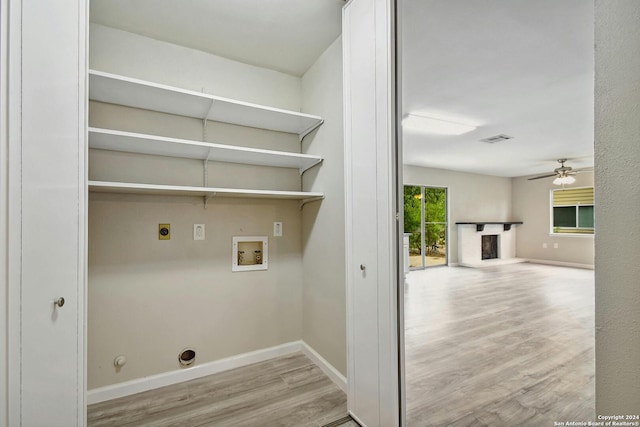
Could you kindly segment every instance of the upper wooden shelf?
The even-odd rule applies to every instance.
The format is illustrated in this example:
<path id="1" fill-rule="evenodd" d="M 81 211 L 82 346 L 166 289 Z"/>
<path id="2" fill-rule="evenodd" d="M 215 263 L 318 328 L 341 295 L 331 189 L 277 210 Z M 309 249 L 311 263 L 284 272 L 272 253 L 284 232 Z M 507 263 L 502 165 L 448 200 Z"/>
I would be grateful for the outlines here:
<path id="1" fill-rule="evenodd" d="M 195 118 L 211 120 L 264 129 L 297 134 L 300 140 L 323 123 L 323 119 L 317 116 L 245 102 L 165 85 L 89 69 L 89 99 L 109 103 L 156 111 Z"/>
<path id="2" fill-rule="evenodd" d="M 98 128 L 89 128 L 89 148 L 156 155 L 235 163 L 291 168 L 298 168 L 301 174 L 308 169 L 322 161 L 322 157 L 311 155 L 277 151 L 188 140 Z"/>

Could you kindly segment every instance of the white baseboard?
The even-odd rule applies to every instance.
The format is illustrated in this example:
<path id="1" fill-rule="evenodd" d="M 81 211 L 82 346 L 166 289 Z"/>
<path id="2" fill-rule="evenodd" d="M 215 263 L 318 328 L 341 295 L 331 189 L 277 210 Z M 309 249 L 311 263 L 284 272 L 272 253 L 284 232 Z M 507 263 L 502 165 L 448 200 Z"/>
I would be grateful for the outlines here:
<path id="1" fill-rule="evenodd" d="M 594 265 L 589 264 L 585 264 L 565 262 L 549 260 L 533 259 L 524 259 L 530 263 L 551 265 L 576 268 L 589 269 L 594 270 Z"/>
<path id="2" fill-rule="evenodd" d="M 305 354 L 310 359 L 345 393 L 347 393 L 347 378 L 343 375 L 325 359 L 311 347 L 302 340 L 302 350 Z"/>
<path id="3" fill-rule="evenodd" d="M 495 259 L 490 259 L 472 263 L 460 263 L 459 265 L 464 267 L 477 268 L 482 268 L 514 264 L 526 262 L 526 259 L 520 258 L 507 258 L 505 259 L 499 258 Z"/>
<path id="4" fill-rule="evenodd" d="M 296 341 L 255 351 L 233 356 L 227 358 L 198 365 L 189 368 L 171 371 L 138 379 L 89 390 L 87 394 L 87 404 L 92 404 L 127 396 L 154 389 L 191 380 L 202 377 L 264 361 L 277 357 L 301 351 L 308 357 L 340 388 L 346 392 L 347 385 L 346 378 L 313 349 L 302 341 Z"/>
<path id="5" fill-rule="evenodd" d="M 360 420 L 357 416 L 353 414 L 351 410 L 348 410 L 348 412 L 349 416 L 355 420 L 360 426 L 366 426 L 366 424 Z"/>
<path id="6" fill-rule="evenodd" d="M 90 390 L 87 393 L 87 404 L 92 404 L 126 396 L 194 379 L 232 369 L 263 361 L 302 350 L 303 346 L 301 340 L 272 347 L 229 357 L 224 359 L 206 363 L 188 368 L 172 371 L 111 385 Z"/>

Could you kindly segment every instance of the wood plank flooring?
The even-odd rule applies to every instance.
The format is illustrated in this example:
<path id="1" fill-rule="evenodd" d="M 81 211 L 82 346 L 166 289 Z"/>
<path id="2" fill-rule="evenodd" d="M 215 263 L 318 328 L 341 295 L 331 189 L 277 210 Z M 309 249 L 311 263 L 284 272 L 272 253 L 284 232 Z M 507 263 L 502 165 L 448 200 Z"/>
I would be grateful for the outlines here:
<path id="1" fill-rule="evenodd" d="M 190 427 L 203 426 L 297 426 L 317 427 L 345 417 L 347 413 L 346 396 L 326 375 L 301 352 L 248 366 L 134 395 L 88 406 L 88 427 L 117 426 L 151 426 L 155 427 L 170 426 Z"/>
<path id="2" fill-rule="evenodd" d="M 407 425 L 411 427 L 438 426 L 553 426 L 555 421 L 593 421 L 595 416 L 594 385 L 594 296 L 593 271 L 531 264 L 516 264 L 482 269 L 440 267 L 409 273 L 405 290 L 405 335 L 406 357 Z"/>

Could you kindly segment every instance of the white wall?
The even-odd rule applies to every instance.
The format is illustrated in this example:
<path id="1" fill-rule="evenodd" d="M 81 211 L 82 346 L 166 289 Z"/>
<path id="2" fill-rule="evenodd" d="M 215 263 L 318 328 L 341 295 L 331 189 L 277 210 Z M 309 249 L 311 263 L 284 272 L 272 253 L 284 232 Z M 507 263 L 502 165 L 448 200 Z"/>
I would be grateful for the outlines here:
<path id="1" fill-rule="evenodd" d="M 340 36 L 320 57 L 302 78 L 303 100 L 303 111 L 320 115 L 325 119 L 324 124 L 315 132 L 306 137 L 303 143 L 303 152 L 322 155 L 325 159 L 321 167 L 307 171 L 303 178 L 303 190 L 308 191 L 323 191 L 326 197 L 322 202 L 309 204 L 304 207 L 302 219 L 303 227 L 303 340 L 317 351 L 342 374 L 346 376 L 346 290 L 345 277 L 344 172 L 342 68 L 342 40 Z"/>
<path id="2" fill-rule="evenodd" d="M 88 389 L 178 369 L 178 353 L 187 346 L 195 347 L 197 364 L 297 340 L 302 337 L 302 277 L 301 216 L 297 201 L 213 198 L 205 210 L 202 198 L 122 195 L 91 193 L 89 216 Z M 301 79 L 119 31 L 93 25 L 90 67 L 198 90 L 204 85 L 209 92 L 242 100 L 299 110 Z M 90 150 L 89 179 L 193 185 L 203 184 L 203 163 L 195 160 Z M 202 121 L 194 119 L 100 103 L 91 101 L 89 123 L 94 126 L 199 140 L 203 138 Z M 209 186 L 301 190 L 301 180 L 297 170 L 209 162 Z M 296 135 L 209 122 L 206 141 L 298 152 L 301 148 Z M 231 273 L 231 248 L 233 235 L 269 235 L 269 270 Z M 157 234 L 158 223 L 171 223 L 171 241 L 158 241 Z M 191 234 L 195 223 L 205 223 L 206 241 L 194 241 Z M 127 364 L 117 372 L 113 365 L 113 358 L 124 353 L 128 358 Z M 272 237 L 273 221 L 283 221 L 284 237 Z"/>
<path id="3" fill-rule="evenodd" d="M 405 185 L 421 185 L 448 188 L 448 204 L 449 226 L 448 243 L 449 263 L 458 263 L 458 239 L 456 222 L 495 221 L 512 221 L 520 219 L 512 214 L 512 184 L 510 178 L 497 177 L 446 170 L 405 165 L 403 169 L 404 173 L 403 181 Z M 519 226 L 513 226 L 517 231 L 519 239 Z"/>
<path id="4" fill-rule="evenodd" d="M 301 278 L 300 217 L 297 201 L 276 202 L 253 199 L 212 199 L 205 211 L 201 198 L 164 197 L 106 194 L 91 194 L 89 209 L 88 384 L 88 389 L 178 369 L 178 353 L 189 345 L 197 351 L 197 364 L 297 340 L 301 338 Z M 269 235 L 269 271 L 231 272 L 231 248 L 233 235 Z M 158 223 L 171 223 L 171 241 L 159 241 L 157 235 Z M 193 241 L 193 223 L 206 224 L 206 241 Z M 272 221 L 284 221 L 284 237 L 271 237 Z M 118 373 L 113 365 L 113 359 L 120 354 L 126 355 L 129 361 Z"/>
<path id="5" fill-rule="evenodd" d="M 279 72 L 241 63 L 214 55 L 92 23 L 90 29 L 89 64 L 92 69 L 119 74 L 174 86 L 271 106 L 299 111 L 300 107 L 300 78 Z"/>
<path id="6" fill-rule="evenodd" d="M 550 190 L 561 188 L 552 183 L 552 178 L 529 181 L 526 177 L 513 178 L 513 216 L 525 224 L 517 226 L 517 256 L 521 258 L 572 264 L 591 268 L 594 264 L 594 235 L 574 236 L 550 235 Z M 593 172 L 576 174 L 576 182 L 566 188 L 593 186 Z M 600 191 L 596 195 L 599 204 Z M 547 243 L 547 249 L 543 248 L 543 243 Z M 558 248 L 554 248 L 554 244 L 558 244 Z"/>
<path id="7" fill-rule="evenodd" d="M 640 3 L 636 0 L 596 0 L 595 15 L 596 27 L 595 142 L 597 202 L 595 209 L 598 231 L 595 238 L 596 256 L 596 410 L 598 414 L 638 414 L 640 407 L 640 269 L 640 178 L 640 77 Z"/>

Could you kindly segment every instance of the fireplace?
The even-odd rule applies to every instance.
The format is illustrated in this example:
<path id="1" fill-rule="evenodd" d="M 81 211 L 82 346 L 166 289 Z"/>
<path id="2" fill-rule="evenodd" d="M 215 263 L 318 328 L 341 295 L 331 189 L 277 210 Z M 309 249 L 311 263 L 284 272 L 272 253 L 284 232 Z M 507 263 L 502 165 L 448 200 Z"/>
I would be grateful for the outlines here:
<path id="1" fill-rule="evenodd" d="M 499 236 L 494 234 L 495 235 L 482 235 L 481 244 L 481 260 L 494 259 L 498 259 L 498 244 Z"/>
<path id="2" fill-rule="evenodd" d="M 508 221 L 506 222 L 457 222 L 457 240 L 458 265 L 469 267 L 483 267 L 524 262 L 524 259 L 516 258 L 516 228 L 512 225 L 519 225 L 523 222 Z"/>

